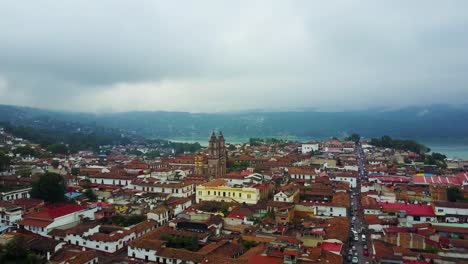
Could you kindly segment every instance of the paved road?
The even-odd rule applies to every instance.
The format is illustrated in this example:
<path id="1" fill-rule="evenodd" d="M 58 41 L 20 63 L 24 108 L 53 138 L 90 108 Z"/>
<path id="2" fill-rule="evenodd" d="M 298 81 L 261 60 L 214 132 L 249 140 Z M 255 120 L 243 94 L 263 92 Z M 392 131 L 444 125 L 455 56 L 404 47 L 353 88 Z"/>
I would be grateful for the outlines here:
<path id="1" fill-rule="evenodd" d="M 355 230 L 358 234 L 359 241 L 355 241 L 353 234 L 350 245 L 350 249 L 354 246 L 356 250 L 352 252 L 354 257 L 356 252 L 359 260 L 359 263 L 366 263 L 366 261 L 370 261 L 369 258 L 363 255 L 364 245 L 367 245 L 368 237 L 366 229 L 361 229 L 364 225 L 363 214 L 360 209 L 360 190 L 361 178 L 367 177 L 367 173 L 365 170 L 365 159 L 364 154 L 360 145 L 360 143 L 357 147 L 356 152 L 358 156 L 359 176 L 357 180 L 357 187 L 353 190 L 354 196 L 351 200 L 352 201 L 351 212 L 351 220 L 355 215 L 355 221 L 351 223 Z M 362 234 L 366 235 L 366 239 L 364 242 L 362 239 Z"/>

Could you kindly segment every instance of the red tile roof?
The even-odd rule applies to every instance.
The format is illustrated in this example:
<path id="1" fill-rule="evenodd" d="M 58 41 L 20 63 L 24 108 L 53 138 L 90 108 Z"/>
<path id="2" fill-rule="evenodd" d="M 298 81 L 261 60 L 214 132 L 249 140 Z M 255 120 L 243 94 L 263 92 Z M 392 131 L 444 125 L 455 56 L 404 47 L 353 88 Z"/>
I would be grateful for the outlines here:
<path id="1" fill-rule="evenodd" d="M 341 252 L 341 250 L 343 246 L 343 244 L 338 243 L 324 242 L 321 244 L 321 248 L 324 250 L 330 251 L 333 252 Z"/>
<path id="2" fill-rule="evenodd" d="M 46 227 L 54 221 L 48 220 L 30 219 L 24 219 L 18 223 L 18 225 L 23 226 L 29 226 L 42 227 Z"/>
<path id="3" fill-rule="evenodd" d="M 395 203 L 379 203 L 383 210 L 387 210 L 395 212 L 398 211 L 405 211 L 407 215 L 418 216 L 435 216 L 434 211 L 432 206 L 428 205 L 415 204 Z"/>
<path id="4" fill-rule="evenodd" d="M 448 176 L 433 176 L 429 177 L 423 176 L 413 176 L 412 179 L 414 184 L 420 184 L 427 185 L 431 184 L 440 185 L 455 185 L 459 186 L 463 184 L 460 177 Z"/>
<path id="5" fill-rule="evenodd" d="M 373 175 L 368 177 L 370 178 L 368 179 L 376 179 L 382 182 L 393 183 L 409 183 L 409 179 L 407 177 L 401 176 L 386 175 L 384 176 L 377 175 Z"/>

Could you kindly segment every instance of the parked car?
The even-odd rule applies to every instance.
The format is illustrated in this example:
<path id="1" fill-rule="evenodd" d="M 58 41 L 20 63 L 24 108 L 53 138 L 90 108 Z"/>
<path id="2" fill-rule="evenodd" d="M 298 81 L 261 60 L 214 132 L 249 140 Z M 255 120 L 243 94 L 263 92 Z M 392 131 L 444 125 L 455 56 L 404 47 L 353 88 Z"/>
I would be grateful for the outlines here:
<path id="1" fill-rule="evenodd" d="M 352 263 L 356 263 L 355 264 L 359 263 L 359 261 L 358 257 L 353 257 L 352 259 Z"/>
<path id="2" fill-rule="evenodd" d="M 367 249 L 364 249 L 363 252 L 364 257 L 365 256 L 369 256 L 369 253 Z"/>
<path id="3" fill-rule="evenodd" d="M 348 254 L 347 257 L 347 261 L 350 262 L 352 261 L 353 255 L 352 254 Z"/>

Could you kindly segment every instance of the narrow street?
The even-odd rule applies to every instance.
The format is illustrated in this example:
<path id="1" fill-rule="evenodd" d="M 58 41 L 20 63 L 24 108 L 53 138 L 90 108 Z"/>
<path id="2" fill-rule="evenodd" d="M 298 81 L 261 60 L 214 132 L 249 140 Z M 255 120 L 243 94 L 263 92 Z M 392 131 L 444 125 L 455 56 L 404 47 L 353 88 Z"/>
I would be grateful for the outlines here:
<path id="1" fill-rule="evenodd" d="M 350 219 L 351 223 L 350 242 L 350 247 L 352 251 L 352 256 L 350 258 L 349 253 L 345 260 L 349 263 L 352 263 L 352 258 L 353 257 L 358 257 L 358 263 L 369 263 L 369 257 L 364 255 L 364 250 L 368 249 L 368 244 L 367 229 L 365 229 L 365 224 L 363 214 L 360 207 L 360 197 L 361 181 L 367 178 L 367 173 L 365 170 L 365 159 L 363 151 L 360 144 L 357 144 L 356 149 L 357 159 L 358 157 L 359 174 L 357 179 L 356 188 L 352 191 L 351 206 L 351 212 Z"/>

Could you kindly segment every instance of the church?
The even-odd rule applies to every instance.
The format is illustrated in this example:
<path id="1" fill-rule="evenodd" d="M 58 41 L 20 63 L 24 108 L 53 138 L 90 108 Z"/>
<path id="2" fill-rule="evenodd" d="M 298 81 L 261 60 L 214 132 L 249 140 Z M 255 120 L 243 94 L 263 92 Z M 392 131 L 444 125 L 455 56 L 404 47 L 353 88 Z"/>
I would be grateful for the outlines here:
<path id="1" fill-rule="evenodd" d="M 225 140 L 221 131 L 218 135 L 213 131 L 209 140 L 208 151 L 208 163 L 207 176 L 212 179 L 217 178 L 221 178 L 225 176 L 226 172 L 227 156 L 227 152 L 225 146 Z"/>
<path id="2" fill-rule="evenodd" d="M 218 134 L 213 131 L 210 137 L 208 147 L 205 155 L 199 155 L 195 156 L 195 162 L 194 175 L 202 175 L 209 179 L 223 178 L 226 174 L 227 158 L 227 151 L 225 147 L 225 140 L 222 132 L 218 132 Z"/>

